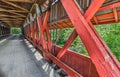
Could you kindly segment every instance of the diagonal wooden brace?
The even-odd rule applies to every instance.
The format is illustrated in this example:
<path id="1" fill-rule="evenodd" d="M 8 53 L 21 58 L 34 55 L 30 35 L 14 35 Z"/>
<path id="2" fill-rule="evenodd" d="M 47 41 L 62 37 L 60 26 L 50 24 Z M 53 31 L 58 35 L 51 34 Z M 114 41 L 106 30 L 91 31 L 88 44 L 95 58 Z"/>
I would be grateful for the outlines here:
<path id="1" fill-rule="evenodd" d="M 107 45 L 105 43 L 101 42 L 101 40 L 100 36 L 96 35 L 96 33 L 93 29 L 90 24 L 88 24 L 89 21 L 94 15 L 100 7 L 103 4 L 104 0 L 93 0 L 95 1 L 92 1 L 96 3 L 92 3 L 88 10 L 86 12 L 84 16 L 82 14 L 76 5 L 73 0 L 61 0 L 61 2 L 63 5 L 67 13 L 75 28 L 82 41 L 86 48 L 90 56 L 92 61 L 95 65 L 98 72 L 100 76 L 101 77 L 119 77 L 120 73 L 118 66 L 120 65 L 116 64 L 114 60 L 115 60 L 113 56 L 110 54 L 110 50 L 106 47 Z M 74 9 L 71 9 L 72 8 Z"/>

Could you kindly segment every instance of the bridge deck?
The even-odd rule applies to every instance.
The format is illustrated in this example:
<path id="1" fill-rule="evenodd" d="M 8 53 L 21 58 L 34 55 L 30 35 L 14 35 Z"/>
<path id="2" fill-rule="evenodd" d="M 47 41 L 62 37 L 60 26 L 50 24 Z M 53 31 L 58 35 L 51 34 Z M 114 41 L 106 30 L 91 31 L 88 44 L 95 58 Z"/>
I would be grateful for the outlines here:
<path id="1" fill-rule="evenodd" d="M 1 43 L 0 41 L 0 77 L 49 77 L 49 75 L 43 70 L 41 66 L 44 65 L 40 62 L 39 61 L 39 65 L 36 61 L 34 56 L 30 50 L 26 45 L 25 47 L 25 44 L 23 40 L 24 39 L 19 38 L 19 36 L 11 36 L 13 37 L 9 37 L 6 41 L 4 39 Z M 6 42 L 3 42 L 4 41 Z"/>

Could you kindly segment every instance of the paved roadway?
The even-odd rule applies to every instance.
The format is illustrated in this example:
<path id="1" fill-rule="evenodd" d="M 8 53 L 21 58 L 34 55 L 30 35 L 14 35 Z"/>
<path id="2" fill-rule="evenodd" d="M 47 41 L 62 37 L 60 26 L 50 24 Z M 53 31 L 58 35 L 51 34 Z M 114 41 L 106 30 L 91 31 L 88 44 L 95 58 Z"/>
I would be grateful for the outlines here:
<path id="1" fill-rule="evenodd" d="M 43 70 L 42 65 L 43 67 L 43 63 L 39 62 L 37 62 L 36 58 L 35 58 L 30 49 L 30 48 L 27 47 L 23 39 L 19 36 L 10 36 L 9 38 L 5 39 L 4 38 L 1 42 L 0 40 L 0 77 L 58 77 L 56 76 L 52 76 L 45 72 L 45 70 Z"/>

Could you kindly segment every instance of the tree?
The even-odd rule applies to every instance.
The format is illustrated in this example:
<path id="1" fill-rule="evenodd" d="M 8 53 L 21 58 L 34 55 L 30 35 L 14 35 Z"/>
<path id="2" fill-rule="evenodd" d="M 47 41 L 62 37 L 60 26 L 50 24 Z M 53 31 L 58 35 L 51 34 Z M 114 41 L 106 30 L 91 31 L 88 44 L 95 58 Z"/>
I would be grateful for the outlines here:
<path id="1" fill-rule="evenodd" d="M 21 29 L 19 28 L 11 28 L 12 32 L 12 34 L 21 34 Z"/>

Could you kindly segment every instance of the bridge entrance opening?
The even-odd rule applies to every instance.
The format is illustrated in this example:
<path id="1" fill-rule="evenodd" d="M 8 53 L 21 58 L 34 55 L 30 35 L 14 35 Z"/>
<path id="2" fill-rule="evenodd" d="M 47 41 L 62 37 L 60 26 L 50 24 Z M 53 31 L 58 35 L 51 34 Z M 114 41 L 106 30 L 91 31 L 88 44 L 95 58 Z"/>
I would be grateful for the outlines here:
<path id="1" fill-rule="evenodd" d="M 21 34 L 21 28 L 12 27 L 11 30 L 11 34 L 16 34 L 14 35 L 18 34 Z"/>

